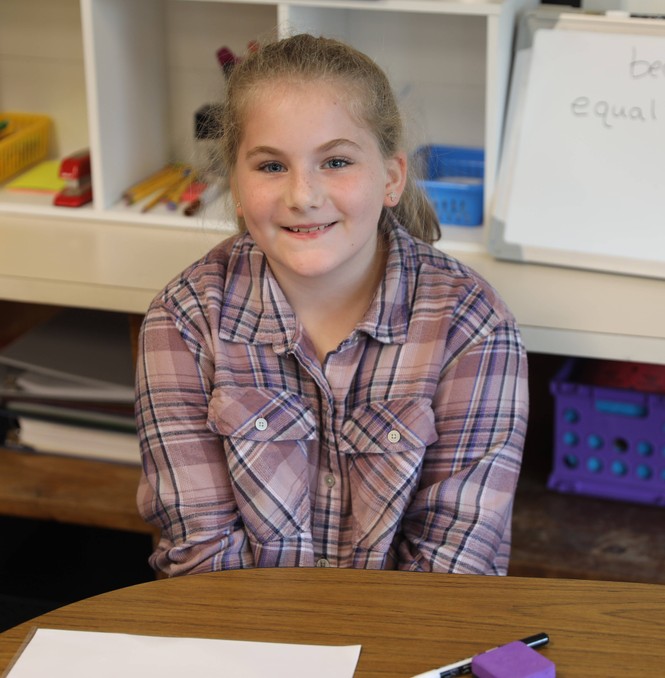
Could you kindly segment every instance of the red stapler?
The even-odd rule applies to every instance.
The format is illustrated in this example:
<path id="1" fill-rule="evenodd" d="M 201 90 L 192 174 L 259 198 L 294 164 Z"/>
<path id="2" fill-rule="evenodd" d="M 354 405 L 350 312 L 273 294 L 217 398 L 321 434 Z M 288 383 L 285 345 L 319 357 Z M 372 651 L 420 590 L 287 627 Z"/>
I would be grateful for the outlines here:
<path id="1" fill-rule="evenodd" d="M 67 181 L 67 186 L 55 195 L 54 206 L 79 207 L 92 201 L 92 194 L 90 155 L 89 150 L 82 150 L 63 159 L 59 171 L 59 176 Z"/>

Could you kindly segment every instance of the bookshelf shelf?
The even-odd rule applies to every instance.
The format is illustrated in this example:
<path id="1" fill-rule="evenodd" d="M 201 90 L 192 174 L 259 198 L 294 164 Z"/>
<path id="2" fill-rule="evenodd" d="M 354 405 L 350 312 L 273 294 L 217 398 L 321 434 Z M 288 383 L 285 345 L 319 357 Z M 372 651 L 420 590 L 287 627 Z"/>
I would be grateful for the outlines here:
<path id="1" fill-rule="evenodd" d="M 137 511 L 135 498 L 140 470 L 136 465 L 114 464 L 97 460 L 79 459 L 41 453 L 34 454 L 0 447 L 0 514 L 11 516 L 69 523 L 149 534 L 153 535 L 153 530 L 140 517 Z"/>
<path id="2" fill-rule="evenodd" d="M 486 215 L 494 183 L 509 76 L 513 33 L 519 12 L 536 0 L 497 0 L 486 2 L 423 0 L 167 0 L 59 0 L 57 12 L 49 0 L 6 0 L 0 9 L 0 100 L 2 107 L 41 111 L 52 117 L 54 133 L 49 156 L 57 159 L 87 146 L 91 149 L 94 202 L 78 210 L 52 206 L 50 196 L 12 192 L 0 184 L 0 236 L 11 245 L 0 257 L 0 298 L 100 307 L 142 312 L 154 293 L 203 251 L 199 244 L 232 233 L 228 201 L 221 200 L 195 219 L 158 207 L 144 215 L 139 206 L 127 207 L 121 199 L 122 191 L 170 161 L 201 163 L 201 151 L 193 137 L 193 114 L 202 104 L 223 99 L 224 78 L 214 55 L 222 44 L 241 54 L 250 40 L 279 32 L 307 31 L 340 37 L 370 54 L 387 70 L 400 97 L 413 134 L 409 147 L 435 142 L 480 146 L 486 150 Z M 444 241 L 463 251 L 482 251 L 485 228 L 444 227 Z M 148 250 L 159 256 L 147 257 L 148 276 L 133 269 Z M 106 273 L 115 265 L 127 284 L 110 282 Z M 28 96 L 26 82 L 39 82 L 39 90 Z M 85 258 L 105 273 L 89 270 Z M 141 277 L 140 293 L 132 280 Z M 112 242 L 111 254 L 100 250 Z"/>

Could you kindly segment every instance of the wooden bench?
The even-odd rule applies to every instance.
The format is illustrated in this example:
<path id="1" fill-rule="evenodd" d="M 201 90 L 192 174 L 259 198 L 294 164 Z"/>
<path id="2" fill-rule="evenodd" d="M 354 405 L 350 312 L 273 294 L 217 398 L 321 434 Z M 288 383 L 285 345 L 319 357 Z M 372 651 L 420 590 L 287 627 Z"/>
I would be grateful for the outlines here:
<path id="1" fill-rule="evenodd" d="M 634 504 L 569 494 L 561 494 L 547 489 L 544 478 L 530 474 L 528 468 L 520 479 L 516 496 L 513 525 L 513 544 L 510 574 L 522 576 L 554 577 L 624 581 L 665 584 L 665 511 L 663 507 Z"/>
<path id="2" fill-rule="evenodd" d="M 136 505 L 136 493 L 140 471 L 138 466 L 40 453 L 36 453 L 0 448 L 0 514 L 18 517 L 54 521 L 149 534 L 155 537 L 156 531 L 145 523 L 139 515 Z"/>

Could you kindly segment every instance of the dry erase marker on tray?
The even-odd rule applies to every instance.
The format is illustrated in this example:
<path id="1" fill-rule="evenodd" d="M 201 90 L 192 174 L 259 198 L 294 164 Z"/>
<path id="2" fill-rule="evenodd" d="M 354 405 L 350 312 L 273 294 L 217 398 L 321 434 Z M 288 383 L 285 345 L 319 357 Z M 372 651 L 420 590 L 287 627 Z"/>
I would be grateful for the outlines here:
<path id="1" fill-rule="evenodd" d="M 458 676 L 471 674 L 472 668 L 473 656 L 462 660 L 415 676 L 412 678 L 454 678 Z M 522 639 L 519 641 L 528 647 L 535 648 L 545 645 L 549 642 L 549 636 L 545 633 L 541 633 Z"/>

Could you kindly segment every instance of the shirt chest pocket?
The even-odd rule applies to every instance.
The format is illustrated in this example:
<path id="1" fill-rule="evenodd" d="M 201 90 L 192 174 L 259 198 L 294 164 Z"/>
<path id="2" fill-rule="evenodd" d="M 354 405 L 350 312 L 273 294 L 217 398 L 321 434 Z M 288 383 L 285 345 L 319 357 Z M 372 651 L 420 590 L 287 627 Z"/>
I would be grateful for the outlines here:
<path id="1" fill-rule="evenodd" d="M 356 547 L 365 550 L 386 550 L 392 541 L 404 514 L 418 487 L 423 459 L 427 447 L 438 439 L 434 415 L 429 399 L 401 399 L 376 402 L 354 410 L 343 426 L 339 448 L 346 456 L 350 485 Z"/>
<path id="2" fill-rule="evenodd" d="M 224 388 L 215 390 L 209 406 L 207 426 L 222 438 L 231 481 L 240 514 L 245 524 L 250 541 L 264 543 L 310 531 L 308 445 L 317 435 L 316 421 L 313 413 L 297 395 L 268 389 L 246 388 Z"/>

